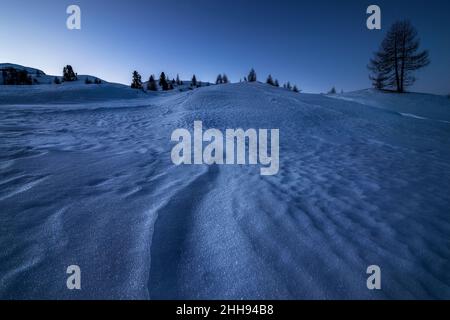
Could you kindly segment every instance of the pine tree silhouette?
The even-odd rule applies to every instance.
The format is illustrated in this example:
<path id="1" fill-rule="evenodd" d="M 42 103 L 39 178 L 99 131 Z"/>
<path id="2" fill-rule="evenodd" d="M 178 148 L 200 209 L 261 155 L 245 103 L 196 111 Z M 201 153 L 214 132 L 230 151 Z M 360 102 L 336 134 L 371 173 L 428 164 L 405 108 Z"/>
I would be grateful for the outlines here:
<path id="1" fill-rule="evenodd" d="M 255 70 L 252 68 L 250 71 L 247 80 L 248 78 L 248 82 L 256 82 L 257 80 L 257 76 Z"/>
<path id="2" fill-rule="evenodd" d="M 223 74 L 222 78 L 223 82 L 223 84 L 228 84 L 229 82 L 229 80 L 226 74 Z"/>
<path id="3" fill-rule="evenodd" d="M 336 94 L 337 91 L 336 90 L 334 86 L 332 88 L 328 93 L 329 94 Z"/>
<path id="4" fill-rule="evenodd" d="M 168 91 L 169 89 L 169 85 L 166 79 L 166 76 L 164 72 L 162 72 L 160 76 L 159 83 L 159 84 L 163 91 Z"/>
<path id="5" fill-rule="evenodd" d="M 147 84 L 147 90 L 152 91 L 158 91 L 158 89 L 156 81 L 153 75 L 151 75 Z"/>
<path id="6" fill-rule="evenodd" d="M 63 81 L 68 82 L 72 82 L 77 80 L 77 75 L 74 71 L 71 65 L 68 65 L 63 68 Z"/>
<path id="7" fill-rule="evenodd" d="M 133 72 L 133 77 L 132 81 L 131 88 L 136 89 L 141 89 L 143 88 L 142 83 L 141 75 L 136 71 Z"/>
<path id="8" fill-rule="evenodd" d="M 194 74 L 191 81 L 191 87 L 196 87 L 198 86 L 197 79 L 195 75 L 196 74 Z"/>

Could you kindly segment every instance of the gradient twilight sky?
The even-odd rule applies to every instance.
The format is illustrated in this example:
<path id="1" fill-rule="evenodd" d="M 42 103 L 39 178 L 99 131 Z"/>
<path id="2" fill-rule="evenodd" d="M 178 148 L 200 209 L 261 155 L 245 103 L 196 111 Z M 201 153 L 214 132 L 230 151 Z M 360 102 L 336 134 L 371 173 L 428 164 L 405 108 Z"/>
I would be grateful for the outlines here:
<path id="1" fill-rule="evenodd" d="M 312 1 L 292 0 L 121 0 L 0 0 L 0 63 L 9 62 L 38 68 L 49 74 L 61 74 L 63 65 L 71 64 L 77 73 L 96 75 L 108 81 L 130 84 L 132 71 L 137 69 L 146 80 L 151 73 L 156 74 L 164 71 L 172 77 L 179 73 L 181 78 L 189 80 L 193 72 L 203 81 L 214 81 L 218 73 L 226 72 L 233 82 L 243 78 L 251 67 L 255 68 L 260 80 L 265 81 L 269 72 L 282 83 L 289 80 L 307 92 L 326 92 L 333 86 L 348 91 L 370 87 L 366 65 L 392 22 L 399 19 L 410 19 L 419 31 L 423 49 L 429 49 L 432 64 L 418 74 L 419 81 L 411 90 L 443 94 L 450 91 L 450 0 L 316 0 Z M 382 31 L 371 31 L 366 28 L 366 8 L 372 4 L 380 5 L 382 12 Z M 66 29 L 66 8 L 72 4 L 80 5 L 82 13 L 82 30 L 71 30 Z"/>

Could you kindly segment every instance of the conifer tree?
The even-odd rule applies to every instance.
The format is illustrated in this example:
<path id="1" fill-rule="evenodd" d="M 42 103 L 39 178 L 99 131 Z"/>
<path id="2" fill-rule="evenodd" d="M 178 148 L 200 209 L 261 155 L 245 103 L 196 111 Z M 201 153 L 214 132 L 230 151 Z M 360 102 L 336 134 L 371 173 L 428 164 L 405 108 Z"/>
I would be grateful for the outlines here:
<path id="1" fill-rule="evenodd" d="M 197 79 L 195 75 L 196 74 L 194 74 L 191 81 L 191 85 L 192 87 L 196 87 L 198 86 Z"/>
<path id="2" fill-rule="evenodd" d="M 147 90 L 152 91 L 158 91 L 158 89 L 156 81 L 154 76 L 152 75 L 151 75 L 147 84 Z"/>
<path id="3" fill-rule="evenodd" d="M 142 83 L 141 75 L 136 71 L 133 72 L 133 77 L 132 81 L 131 88 L 136 89 L 141 89 L 143 88 Z"/>
<path id="4" fill-rule="evenodd" d="M 164 72 L 162 72 L 160 76 L 159 83 L 159 84 L 163 91 L 168 91 L 169 89 L 169 82 L 168 84 L 166 76 Z"/>
<path id="5" fill-rule="evenodd" d="M 223 74 L 222 78 L 223 82 L 223 84 L 228 84 L 229 82 L 229 80 L 226 74 Z"/>
<path id="6" fill-rule="evenodd" d="M 257 80 L 257 76 L 255 70 L 252 68 L 249 73 L 248 76 L 248 82 L 256 82 Z"/>
<path id="7" fill-rule="evenodd" d="M 77 75 L 74 71 L 71 65 L 68 65 L 63 68 L 63 81 L 68 82 L 76 81 L 77 79 Z"/>
<path id="8" fill-rule="evenodd" d="M 428 50 L 419 52 L 420 42 L 417 31 L 409 21 L 400 21 L 393 24 L 383 41 L 380 50 L 376 52 L 374 58 L 370 60 L 368 67 L 371 72 L 370 78 L 375 88 L 380 89 L 387 87 L 391 87 L 400 93 L 404 92 L 407 87 L 412 85 L 416 80 L 413 75 L 414 71 L 418 70 L 430 64 Z"/>

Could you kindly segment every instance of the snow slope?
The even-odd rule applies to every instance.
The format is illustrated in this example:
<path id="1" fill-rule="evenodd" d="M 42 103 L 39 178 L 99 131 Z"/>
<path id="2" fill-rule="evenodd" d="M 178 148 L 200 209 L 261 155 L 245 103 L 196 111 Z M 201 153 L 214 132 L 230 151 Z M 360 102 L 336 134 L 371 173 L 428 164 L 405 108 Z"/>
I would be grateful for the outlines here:
<path id="1" fill-rule="evenodd" d="M 71 83 L 69 82 L 58 85 L 53 84 L 49 85 L 40 85 L 22 86 L 0 86 L 0 105 L 51 105 L 49 104 L 67 105 L 84 103 L 101 102 L 116 100 L 126 100 L 145 97 L 147 96 L 145 92 L 132 89 L 124 85 L 107 83 L 86 85 L 81 77 L 78 81 Z"/>
<path id="2" fill-rule="evenodd" d="M 331 96 L 349 101 L 353 101 L 376 107 L 387 109 L 401 114 L 405 116 L 409 116 L 424 120 L 428 119 L 446 123 L 450 123 L 450 114 L 448 110 L 450 101 L 447 97 L 435 95 L 419 93 L 413 93 L 401 94 L 386 92 L 380 92 L 372 89 L 369 89 Z"/>
<path id="3" fill-rule="evenodd" d="M 450 298 L 450 277 L 448 273 L 450 257 L 450 195 L 448 191 L 450 176 L 450 124 L 403 116 L 399 113 L 419 114 L 415 96 L 405 95 L 386 103 L 387 96 L 366 91 L 342 100 L 321 95 L 298 94 L 256 83 L 241 83 L 206 87 L 191 91 L 140 96 L 133 100 L 128 96 L 115 101 L 103 101 L 114 88 L 97 88 L 95 101 L 78 103 L 77 94 L 63 93 L 59 104 L 45 103 L 45 97 L 59 94 L 21 90 L 29 98 L 22 104 L 16 93 L 0 91 L 0 216 L 0 298 L 82 299 L 300 299 Z M 192 128 L 194 120 L 202 120 L 205 128 L 280 128 L 280 173 L 271 177 L 259 176 L 259 166 L 173 166 L 170 158 L 172 130 L 179 128 Z M 432 111 L 426 118 L 445 120 L 450 118 L 450 105 L 433 96 L 423 97 L 423 107 Z M 82 272 L 82 291 L 66 290 L 66 267 L 73 264 L 80 265 Z M 382 291 L 369 291 L 366 287 L 366 268 L 374 263 L 382 269 Z"/>
<path id="4" fill-rule="evenodd" d="M 4 104 L 15 105 L 46 105 L 50 104 L 67 105 L 83 103 L 88 104 L 95 102 L 102 102 L 106 101 L 119 100 L 126 104 L 125 100 L 141 98 L 146 98 L 160 94 L 162 92 L 156 92 L 146 91 L 148 82 L 143 82 L 143 86 L 144 90 L 134 90 L 124 84 L 111 83 L 97 77 L 89 75 L 77 75 L 77 80 L 72 82 L 63 82 L 61 76 L 57 76 L 62 82 L 57 85 L 54 82 L 56 76 L 46 75 L 42 70 L 9 63 L 0 63 L 0 105 Z M 29 86 L 25 90 L 23 86 L 17 86 L 3 85 L 2 69 L 13 68 L 17 70 L 26 70 L 35 83 Z M 174 91 L 180 92 L 184 91 L 193 90 L 191 86 L 191 81 L 182 81 L 182 85 L 174 84 Z M 85 84 L 86 78 L 92 82 L 96 79 L 100 80 L 102 84 Z M 200 86 L 210 86 L 211 84 L 207 82 L 199 82 Z M 161 87 L 157 84 L 158 91 L 162 91 Z"/>
<path id="5" fill-rule="evenodd" d="M 0 86 L 3 86 L 3 77 L 2 70 L 12 68 L 18 70 L 22 70 L 26 71 L 33 81 L 33 86 L 48 85 L 53 85 L 56 77 L 62 80 L 62 76 L 47 75 L 41 70 L 34 68 L 15 64 L 7 63 L 0 63 Z M 101 80 L 103 84 L 108 84 L 108 82 L 93 76 L 89 75 L 77 75 L 77 81 L 70 83 L 66 83 L 62 82 L 61 85 L 64 86 L 72 86 L 82 84 L 84 84 L 86 79 L 89 78 L 92 82 L 95 78 Z"/>
<path id="6" fill-rule="evenodd" d="M 134 90 L 124 85 L 120 84 L 110 83 L 96 77 L 88 75 L 78 75 L 78 80 L 71 82 L 63 82 L 57 85 L 54 82 L 55 76 L 47 75 L 42 71 L 37 69 L 14 64 L 4 63 L 0 63 L 0 71 L 4 69 L 11 68 L 27 71 L 35 82 L 33 85 L 25 86 L 4 86 L 1 71 L 0 74 L 0 105 L 7 104 L 12 105 L 35 104 L 67 104 L 86 103 L 115 100 L 131 99 L 146 96 L 143 92 Z M 95 78 L 101 80 L 101 84 L 84 84 L 87 77 L 93 82 Z"/>

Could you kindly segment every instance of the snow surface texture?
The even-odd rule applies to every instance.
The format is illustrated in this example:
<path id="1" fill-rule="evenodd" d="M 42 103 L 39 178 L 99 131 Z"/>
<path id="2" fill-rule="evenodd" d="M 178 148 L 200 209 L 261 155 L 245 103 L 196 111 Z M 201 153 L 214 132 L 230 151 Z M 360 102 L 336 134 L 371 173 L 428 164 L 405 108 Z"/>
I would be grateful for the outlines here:
<path id="1" fill-rule="evenodd" d="M 333 96 L 298 94 L 260 84 L 243 83 L 205 87 L 193 91 L 145 94 L 114 85 L 11 88 L 0 87 L 0 299 L 294 299 L 379 299 L 450 298 L 450 123 L 450 101 L 443 97 L 410 94 L 396 95 L 369 91 Z M 170 157 L 172 131 L 177 128 L 192 128 L 194 120 L 203 121 L 204 128 L 280 128 L 280 173 L 272 177 L 260 177 L 259 166 L 173 166 Z M 369 291 L 366 286 L 366 268 L 374 263 L 382 269 L 382 291 Z M 66 268 L 73 264 L 81 266 L 82 291 L 71 291 L 66 288 Z"/>

